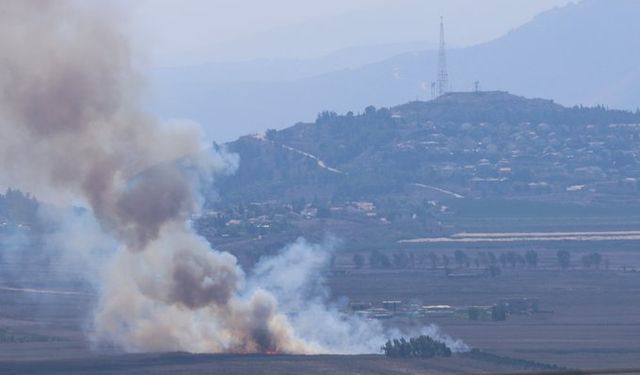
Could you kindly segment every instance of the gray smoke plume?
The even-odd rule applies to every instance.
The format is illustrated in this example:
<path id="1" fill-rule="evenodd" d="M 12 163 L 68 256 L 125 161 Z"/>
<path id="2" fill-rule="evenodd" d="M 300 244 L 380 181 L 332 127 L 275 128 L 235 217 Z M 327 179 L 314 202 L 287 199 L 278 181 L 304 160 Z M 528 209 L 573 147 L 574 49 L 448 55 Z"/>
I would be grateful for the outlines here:
<path id="1" fill-rule="evenodd" d="M 100 268 L 86 268 L 97 274 L 99 298 L 95 311 L 92 335 L 95 342 L 113 344 L 130 351 L 167 351 L 260 353 L 375 352 L 390 334 L 377 323 L 347 316 L 328 304 L 324 285 L 311 283 L 327 256 L 319 248 L 299 242 L 279 256 L 262 262 L 253 276 L 247 277 L 231 254 L 213 251 L 205 240 L 194 233 L 187 223 L 200 205 L 199 182 L 228 167 L 228 158 L 203 151 L 197 128 L 162 126 L 138 108 L 139 78 L 132 68 L 132 58 L 126 38 L 112 26 L 118 23 L 114 12 L 89 2 L 57 0 L 0 1 L 0 185 L 18 187 L 54 204 L 78 204 L 89 208 L 98 225 L 82 225 L 70 222 L 54 242 L 77 253 L 84 246 L 92 247 L 105 233 L 119 245 L 103 257 L 93 257 L 90 252 L 83 258 L 99 259 Z M 103 233 L 87 235 L 98 228 Z"/>
<path id="2" fill-rule="evenodd" d="M 241 297 L 238 292 L 244 284 L 244 275 L 233 256 L 211 251 L 208 245 L 184 224 L 199 205 L 197 177 L 225 166 L 222 158 L 202 152 L 198 129 L 162 127 L 138 108 L 139 79 L 131 67 L 132 58 L 126 38 L 111 25 L 117 24 L 115 13 L 87 2 L 30 0 L 0 2 L 0 152 L 1 184 L 15 186 L 50 202 L 83 204 L 90 207 L 102 228 L 122 243 L 122 247 L 107 265 L 102 279 L 99 305 L 95 314 L 95 340 L 116 344 L 131 350 L 185 350 L 197 352 L 307 352 L 313 350 L 296 338 L 285 316 L 277 312 L 275 298 L 258 289 L 251 296 Z"/>

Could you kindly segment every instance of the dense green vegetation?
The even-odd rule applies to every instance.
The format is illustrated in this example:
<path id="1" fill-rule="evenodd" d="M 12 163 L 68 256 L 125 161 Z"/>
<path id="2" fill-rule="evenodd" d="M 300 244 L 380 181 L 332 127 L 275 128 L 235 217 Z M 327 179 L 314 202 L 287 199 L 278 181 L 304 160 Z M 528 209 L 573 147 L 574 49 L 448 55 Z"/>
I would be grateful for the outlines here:
<path id="1" fill-rule="evenodd" d="M 361 113 L 322 112 L 313 123 L 299 123 L 282 130 L 269 130 L 263 135 L 246 136 L 219 148 L 239 154 L 240 164 L 235 174 L 218 177 L 205 207 L 206 216 L 195 222 L 198 231 L 214 242 L 225 244 L 237 239 L 257 238 L 264 249 L 272 250 L 300 236 L 309 237 L 331 233 L 346 241 L 350 249 L 368 252 L 356 261 L 357 267 L 388 268 L 410 267 L 419 259 L 409 259 L 403 254 L 369 254 L 402 240 L 421 237 L 445 237 L 457 232 L 613 230 L 637 229 L 640 219 L 640 112 L 612 110 L 604 107 L 564 107 L 549 100 L 523 98 L 503 92 L 479 92 L 475 93 L 451 93 L 429 102 L 413 102 L 391 108 L 368 107 Z M 495 277 L 506 267 L 537 267 L 535 254 L 502 254 L 498 260 L 484 267 Z M 436 261 L 441 268 L 469 268 L 477 259 L 465 259 L 452 253 Z M 581 260 L 582 253 L 573 262 L 597 268 L 597 263 Z M 263 251 L 256 248 L 253 259 Z"/>
<path id="2" fill-rule="evenodd" d="M 453 353 L 443 342 L 437 341 L 426 335 L 422 335 L 418 337 L 411 338 L 407 341 L 405 338 L 388 340 L 381 349 L 387 357 L 398 357 L 407 358 L 416 357 L 421 358 L 444 357 L 450 357 Z"/>
<path id="3" fill-rule="evenodd" d="M 318 199 L 325 203 L 364 199 L 385 200 L 391 196 L 405 194 L 409 189 L 437 187 L 473 198 L 524 197 L 567 193 L 567 188 L 578 196 L 589 189 L 604 194 L 639 194 L 638 182 L 633 178 L 640 170 L 640 112 L 615 111 L 604 107 L 563 107 L 548 100 L 523 98 L 502 92 L 482 92 L 478 93 L 451 93 L 431 102 L 414 102 L 388 109 L 368 107 L 361 114 L 322 112 L 314 123 L 300 123 L 283 130 L 268 130 L 264 136 L 247 136 L 227 145 L 228 151 L 239 153 L 241 162 L 236 174 L 220 179 L 218 187 L 226 202 L 308 199 Z"/>
<path id="4" fill-rule="evenodd" d="M 0 222 L 7 224 L 34 224 L 37 220 L 37 213 L 39 206 L 38 201 L 33 197 L 18 190 L 8 189 L 4 194 L 0 194 Z"/>

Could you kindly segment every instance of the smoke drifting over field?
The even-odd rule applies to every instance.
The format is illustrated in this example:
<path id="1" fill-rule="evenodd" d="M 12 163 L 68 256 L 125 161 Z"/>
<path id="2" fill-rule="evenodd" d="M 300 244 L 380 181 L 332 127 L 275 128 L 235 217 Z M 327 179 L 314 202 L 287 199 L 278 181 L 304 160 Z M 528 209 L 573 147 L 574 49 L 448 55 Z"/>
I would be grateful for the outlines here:
<path id="1" fill-rule="evenodd" d="M 468 351 L 468 347 L 462 341 L 453 339 L 440 331 L 435 325 L 417 328 L 410 333 L 403 332 L 399 330 L 386 328 L 377 320 L 364 319 L 358 316 L 343 313 L 339 307 L 329 303 L 329 292 L 322 275 L 328 268 L 332 253 L 332 241 L 319 245 L 309 244 L 303 240 L 299 240 L 284 249 L 278 256 L 262 260 L 249 278 L 249 291 L 264 288 L 276 297 L 281 311 L 285 312 L 297 335 L 306 341 L 322 348 L 322 352 L 335 353 L 376 353 L 380 351 L 381 344 L 390 338 L 397 338 L 403 336 L 415 336 L 423 334 L 443 342 L 454 352 Z"/>
<path id="2" fill-rule="evenodd" d="M 101 265 L 98 280 L 100 298 L 95 313 L 92 337 L 99 343 L 115 344 L 129 351 L 254 352 L 301 353 L 324 352 L 376 352 L 385 333 L 379 324 L 343 316 L 325 304 L 324 288 L 309 284 L 309 276 L 323 265 L 327 254 L 301 242 L 291 246 L 282 256 L 260 263 L 256 275 L 247 277 L 231 254 L 212 251 L 207 242 L 188 227 L 188 219 L 200 207 L 199 182 L 208 180 L 213 172 L 224 170 L 229 164 L 225 156 L 205 152 L 196 128 L 161 126 L 138 108 L 139 79 L 132 68 L 128 40 L 112 26 L 117 23 L 111 10 L 69 1 L 20 0 L 0 2 L 0 183 L 29 191 L 50 202 L 83 204 L 90 208 L 102 231 L 115 240 L 121 247 Z M 62 238 L 73 249 L 86 242 L 86 226 L 69 224 Z"/>
<path id="3" fill-rule="evenodd" d="M 103 9 L 81 7 L 71 1 L 30 1 L 2 2 L 0 12 L 0 59 L 1 161 L 3 182 L 32 192 L 51 201 L 81 201 L 90 207 L 103 228 L 119 240 L 123 246 L 104 274 L 100 302 L 95 319 L 95 337 L 134 350 L 234 351 L 243 352 L 303 352 L 311 350 L 294 337 L 285 316 L 277 312 L 274 298 L 259 290 L 244 299 L 237 295 L 245 277 L 233 256 L 211 251 L 206 243 L 185 226 L 185 222 L 198 208 L 197 183 L 200 177 L 225 165 L 220 157 L 203 153 L 197 130 L 186 128 L 164 129 L 138 109 L 134 83 L 138 80 L 131 68 L 129 49 L 126 39 L 110 26 L 117 23 Z"/>

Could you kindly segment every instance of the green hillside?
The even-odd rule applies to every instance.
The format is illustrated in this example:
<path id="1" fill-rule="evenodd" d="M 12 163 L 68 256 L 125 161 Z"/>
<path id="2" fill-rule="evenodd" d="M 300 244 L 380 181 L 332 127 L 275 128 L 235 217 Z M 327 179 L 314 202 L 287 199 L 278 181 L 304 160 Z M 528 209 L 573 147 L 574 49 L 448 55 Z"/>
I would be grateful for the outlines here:
<path id="1" fill-rule="evenodd" d="M 218 188 L 227 202 L 305 199 L 318 199 L 329 202 L 384 198 L 391 194 L 402 194 L 409 187 L 423 186 L 446 197 L 514 197 L 583 195 L 587 192 L 608 196 L 639 193 L 636 178 L 640 176 L 640 113 L 612 110 L 602 107 L 563 107 L 549 100 L 523 98 L 503 92 L 480 92 L 476 93 L 451 93 L 429 102 L 412 102 L 389 109 L 368 107 L 360 114 L 349 113 L 341 115 L 330 112 L 321 113 L 314 123 L 300 123 L 280 131 L 270 130 L 264 135 L 245 136 L 227 145 L 229 150 L 239 154 L 241 162 L 237 173 L 220 181 Z"/>

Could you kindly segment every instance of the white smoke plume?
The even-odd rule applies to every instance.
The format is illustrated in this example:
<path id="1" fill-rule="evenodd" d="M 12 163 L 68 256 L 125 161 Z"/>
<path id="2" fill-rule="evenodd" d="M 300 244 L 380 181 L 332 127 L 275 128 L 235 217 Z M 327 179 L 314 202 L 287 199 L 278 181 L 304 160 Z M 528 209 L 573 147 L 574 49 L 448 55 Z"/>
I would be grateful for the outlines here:
<path id="1" fill-rule="evenodd" d="M 286 313 L 294 330 L 307 344 L 322 348 L 324 352 L 338 354 L 369 353 L 378 353 L 383 342 L 391 338 L 408 337 L 424 334 L 443 342 L 454 352 L 463 352 L 469 349 L 462 341 L 453 339 L 442 333 L 434 324 L 407 332 L 385 327 L 377 320 L 366 319 L 349 313 L 329 302 L 330 292 L 326 285 L 323 275 L 328 269 L 333 249 L 334 241 L 330 240 L 323 244 L 309 244 L 304 239 L 300 239 L 288 246 L 278 255 L 259 262 L 250 278 L 248 291 L 265 289 L 277 298 L 281 311 Z"/>
<path id="2" fill-rule="evenodd" d="M 379 324 L 347 316 L 327 306 L 324 286 L 309 282 L 327 257 L 319 248 L 299 242 L 278 257 L 260 263 L 256 274 L 248 279 L 231 254 L 213 251 L 187 224 L 200 205 L 198 181 L 228 166 L 224 157 L 203 151 L 198 130 L 189 126 L 165 127 L 139 109 L 139 78 L 132 68 L 132 58 L 126 37 L 115 28 L 117 14 L 95 3 L 66 0 L 0 1 L 0 185 L 17 187 L 49 202 L 82 204 L 90 209 L 101 231 L 120 245 L 101 261 L 98 273 L 99 295 L 91 337 L 98 343 L 116 345 L 130 351 L 166 351 L 259 353 L 377 352 L 388 334 Z M 56 242 L 77 252 L 79 247 L 92 245 L 101 236 L 79 234 L 96 228 L 69 224 Z"/>

